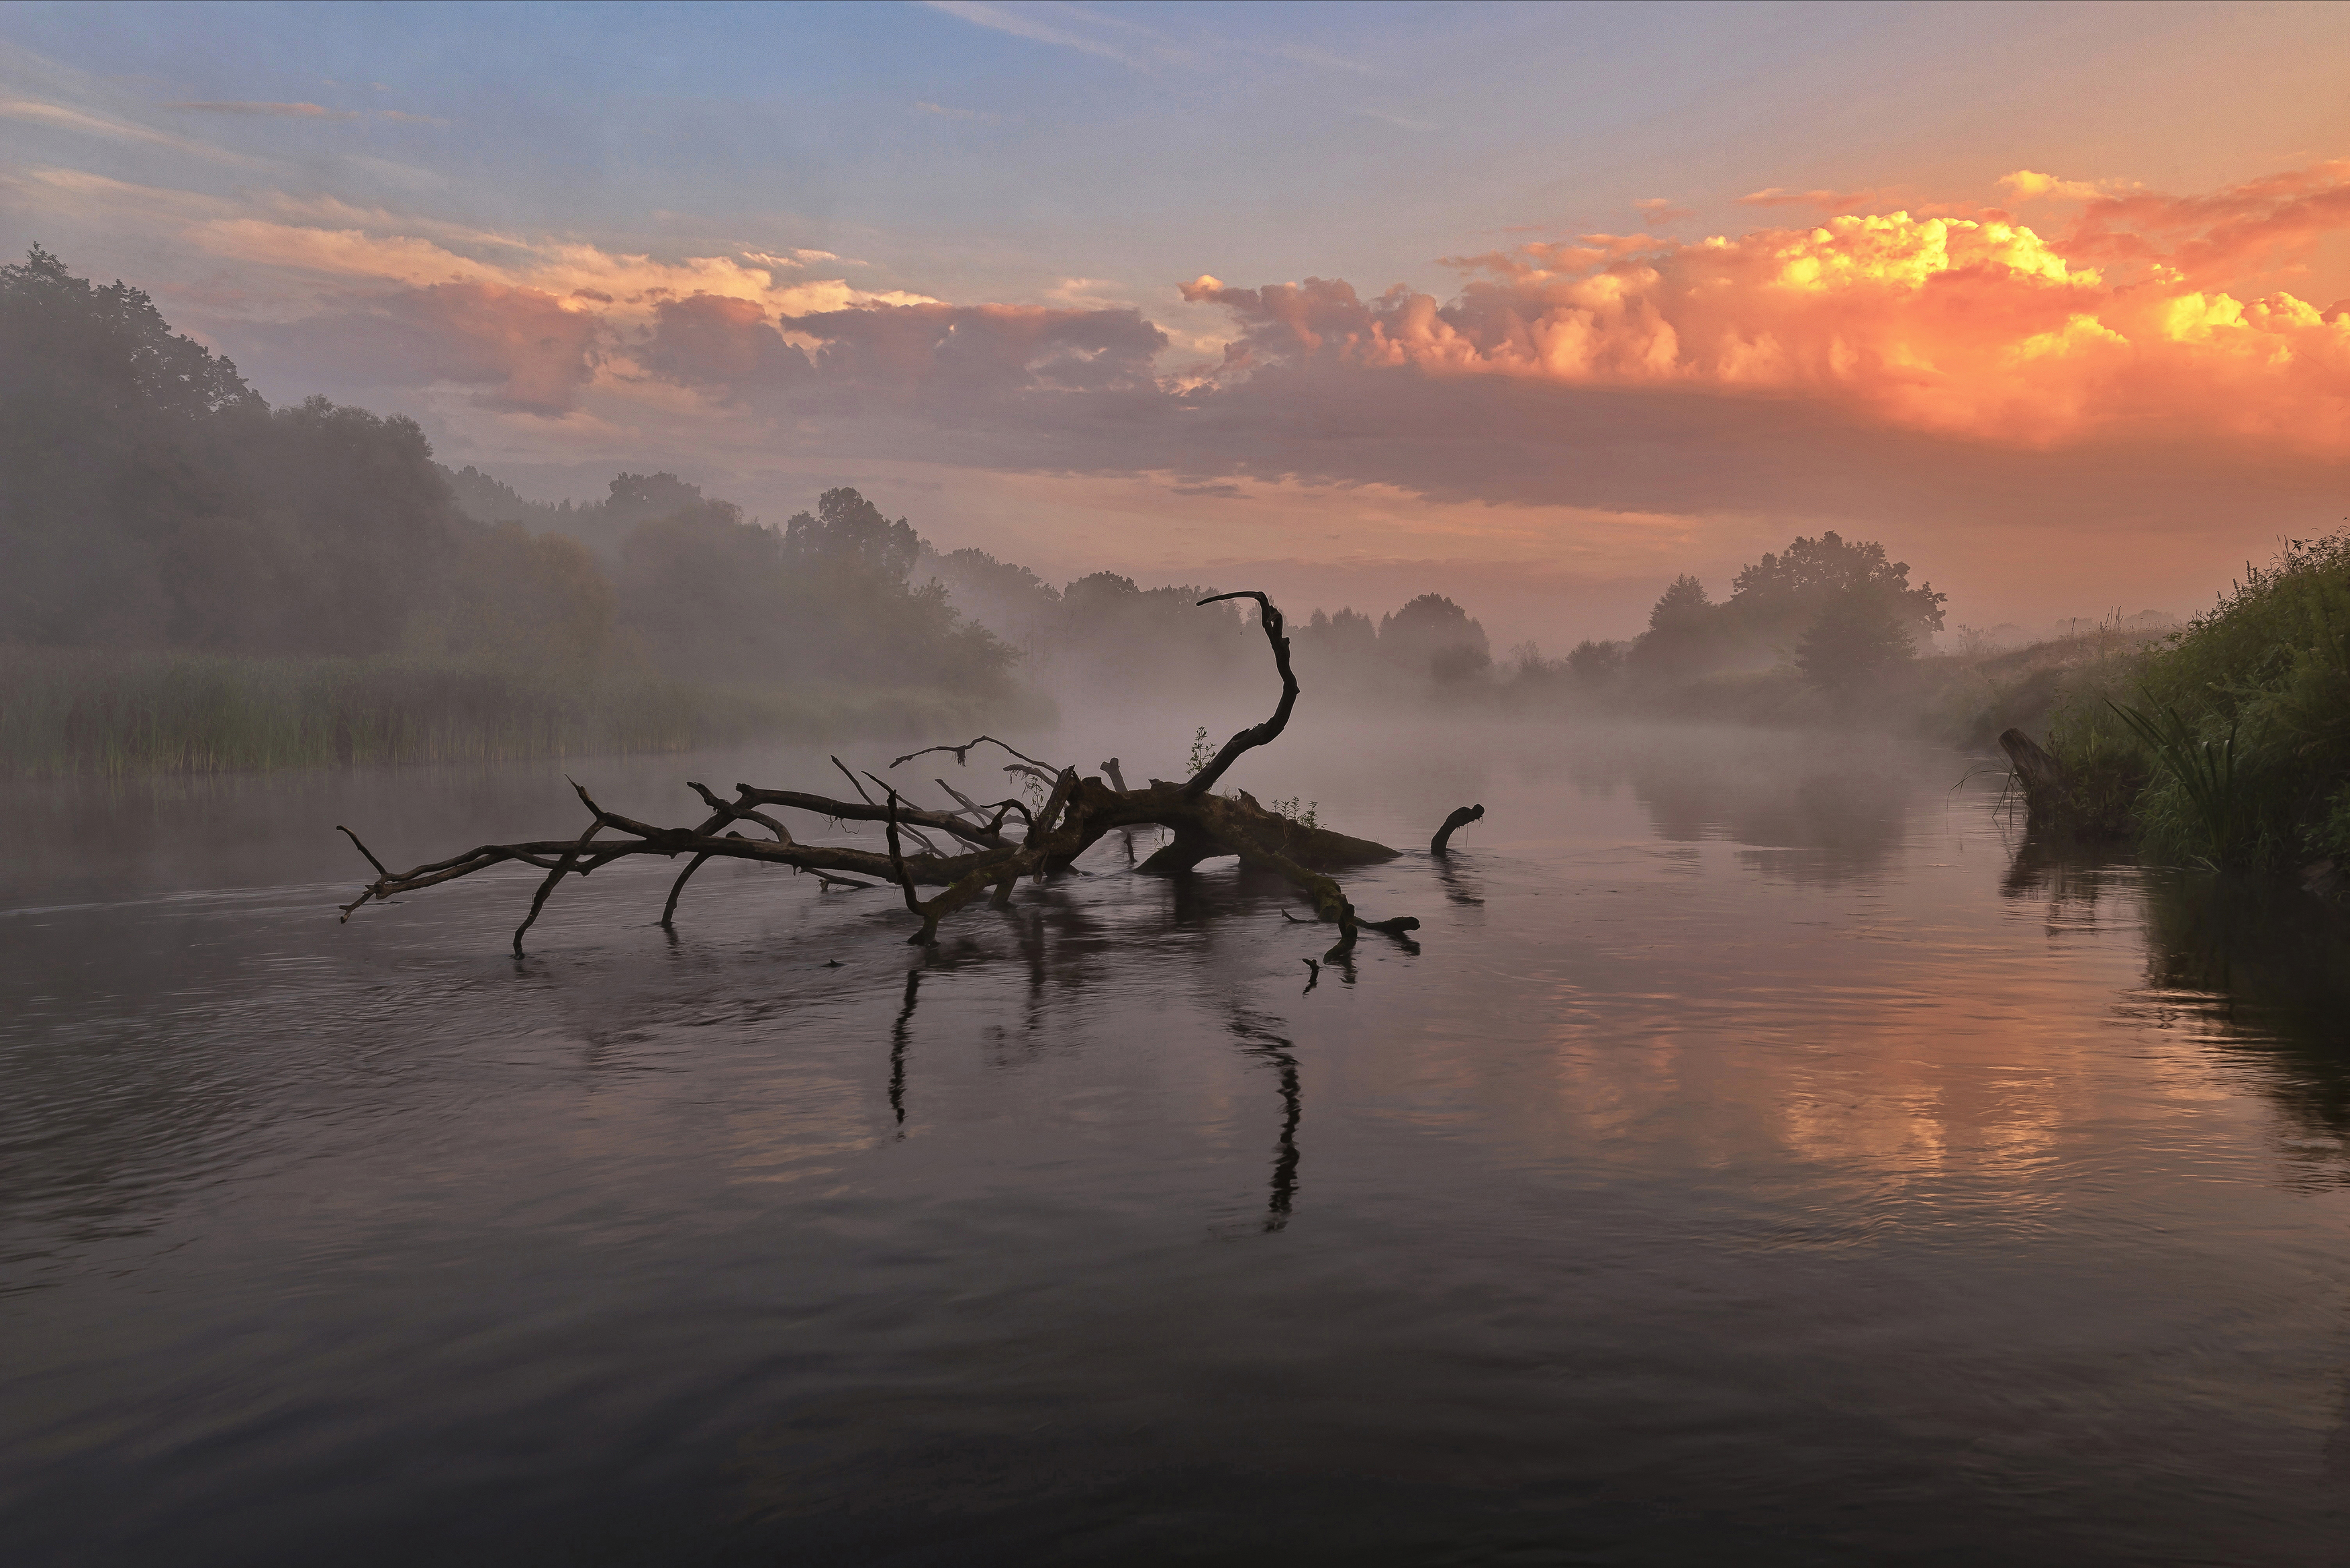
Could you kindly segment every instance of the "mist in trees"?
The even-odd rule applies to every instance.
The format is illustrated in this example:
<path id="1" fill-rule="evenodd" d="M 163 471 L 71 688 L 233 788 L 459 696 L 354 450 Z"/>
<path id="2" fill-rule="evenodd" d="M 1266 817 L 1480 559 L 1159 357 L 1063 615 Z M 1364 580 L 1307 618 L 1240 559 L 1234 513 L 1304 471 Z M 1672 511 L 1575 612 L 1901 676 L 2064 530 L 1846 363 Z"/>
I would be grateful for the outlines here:
<path id="1" fill-rule="evenodd" d="M 706 685 L 912 686 L 977 694 L 1008 691 L 1014 673 L 1045 690 L 1136 701 L 1233 687 L 1257 671 L 1251 610 L 1198 604 L 1216 584 L 1146 586 L 1103 571 L 1055 587 L 1028 567 L 970 548 L 941 554 L 855 489 L 833 488 L 775 528 L 672 472 L 619 472 L 592 502 L 538 503 L 479 468 L 442 468 L 415 422 L 317 400 L 274 410 L 226 360 L 172 329 L 147 296 L 124 283 L 98 287 L 36 247 L 23 264 L 0 268 L 0 396 L 8 483 L 0 491 L 0 642 L 34 646 L 181 649 L 240 654 L 390 657 L 571 676 L 636 669 Z M 1378 618 L 1349 607 L 1291 620 L 1296 669 L 1320 692 L 1383 701 L 1484 688 L 1587 690 L 1685 683 L 1721 671 L 1791 669 L 1829 694 L 1851 694 L 1904 661 L 1943 623 L 1943 597 L 1874 542 L 1848 542 L 1831 530 L 1748 564 L 1719 602 L 1694 576 L 1676 578 L 1629 643 L 1586 640 L 1557 662 L 1523 643 L 1498 671 L 1487 631 L 1461 605 L 1428 592 Z"/>
<path id="2" fill-rule="evenodd" d="M 416 423 L 316 399 L 274 410 L 228 361 L 172 329 L 147 295 L 123 283 L 97 286 L 38 247 L 0 273 L 0 640 L 33 647 L 171 649 L 252 655 L 391 656 L 583 675 L 639 665 L 704 683 L 913 684 L 978 692 L 1002 689 L 1013 649 L 954 612 L 942 587 L 911 578 L 921 546 L 907 519 L 889 520 L 853 490 L 832 490 L 778 533 L 672 473 L 619 473 L 599 503 L 535 504 L 478 469 L 443 470 Z"/>
<path id="3" fill-rule="evenodd" d="M 185 647 L 233 652 L 366 654 L 392 649 L 453 557 L 461 519 L 415 423 L 315 400 L 274 412 L 227 361 L 172 330 L 145 294 L 120 283 L 98 288 L 36 247 L 24 263 L 0 268 L 0 428 L 8 483 L 0 488 L 0 639 L 45 646 Z"/>
<path id="4" fill-rule="evenodd" d="M 1910 658 L 1943 625 L 1945 596 L 1927 585 L 1910 587 L 1907 563 L 1890 561 L 1881 543 L 1846 541 L 1834 530 L 1814 538 L 1798 536 L 1783 554 L 1766 554 L 1740 571 L 1727 600 L 1714 602 L 1699 578 L 1684 574 L 1669 586 L 1651 610 L 1648 629 L 1627 646 L 1586 642 L 1568 658 L 1571 674 L 1587 683 L 1613 679 L 1619 670 L 1654 680 L 1684 680 L 1721 670 L 1792 665 L 1814 685 L 1833 692 L 1849 692 Z"/>

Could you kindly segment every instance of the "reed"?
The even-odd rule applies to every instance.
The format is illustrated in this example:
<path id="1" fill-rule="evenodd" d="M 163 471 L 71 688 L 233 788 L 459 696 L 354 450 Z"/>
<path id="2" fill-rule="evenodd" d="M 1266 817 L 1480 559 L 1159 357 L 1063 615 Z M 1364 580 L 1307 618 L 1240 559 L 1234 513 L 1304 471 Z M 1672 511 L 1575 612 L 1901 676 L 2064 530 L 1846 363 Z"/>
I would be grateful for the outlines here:
<path id="1" fill-rule="evenodd" d="M 2159 778 L 2175 788 L 2184 807 L 2184 830 L 2176 836 L 2192 845 L 2195 858 L 2214 869 L 2241 863 L 2256 837 L 2239 767 L 2237 724 L 2230 723 L 2223 740 L 2202 736 L 2175 706 L 2149 701 L 2150 711 L 2107 701 L 2107 705 L 2144 747 Z"/>
<path id="2" fill-rule="evenodd" d="M 194 774 L 344 765 L 511 761 L 678 751 L 769 738 L 951 726 L 972 711 L 971 702 L 923 691 L 858 692 L 824 689 L 702 687 L 631 670 L 574 676 L 411 660 L 234 657 L 165 652 L 0 649 L 0 775 L 21 777 Z"/>
<path id="3" fill-rule="evenodd" d="M 2077 770 L 2094 750 L 2109 758 L 2126 748 L 2142 781 L 2131 814 L 2148 849 L 2217 867 L 2283 869 L 2323 857 L 2350 857 L 2350 534 L 2291 544 L 2270 566 L 2250 569 L 2215 607 L 2163 645 L 2129 659 L 2126 678 L 2140 692 L 2137 702 L 2120 701 L 2110 669 L 2095 683 L 2077 684 L 2052 727 L 2051 750 Z"/>

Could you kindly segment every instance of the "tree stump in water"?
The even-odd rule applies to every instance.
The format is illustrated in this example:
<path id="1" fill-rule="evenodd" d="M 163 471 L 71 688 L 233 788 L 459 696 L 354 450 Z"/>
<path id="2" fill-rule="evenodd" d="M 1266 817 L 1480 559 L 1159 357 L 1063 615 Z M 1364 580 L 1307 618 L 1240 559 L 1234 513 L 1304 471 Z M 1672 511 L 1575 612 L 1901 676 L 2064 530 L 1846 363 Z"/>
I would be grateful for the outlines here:
<path id="1" fill-rule="evenodd" d="M 2052 822 L 2069 805 L 2072 791 L 2070 776 L 2060 761 L 2017 728 L 2011 728 L 1999 734 L 1998 743 L 2009 760 L 2014 775 L 2022 788 L 2031 818 L 2041 823 Z"/>

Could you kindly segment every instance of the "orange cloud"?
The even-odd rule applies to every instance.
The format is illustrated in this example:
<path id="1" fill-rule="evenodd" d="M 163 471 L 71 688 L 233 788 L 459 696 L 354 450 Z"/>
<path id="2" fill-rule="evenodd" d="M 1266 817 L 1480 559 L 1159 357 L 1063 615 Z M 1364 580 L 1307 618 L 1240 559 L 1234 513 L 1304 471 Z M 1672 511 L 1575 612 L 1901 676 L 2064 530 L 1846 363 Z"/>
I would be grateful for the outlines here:
<path id="1" fill-rule="evenodd" d="M 1690 243 L 1593 235 L 1581 246 L 1534 246 L 1463 262 L 1480 273 L 1451 303 L 1401 287 L 1368 301 L 1336 280 L 1233 289 L 1209 276 L 1182 286 L 1185 298 L 1225 305 L 1242 327 L 1217 377 L 1225 385 L 1273 364 L 1309 361 L 1411 369 L 1442 377 L 1496 376 L 1575 383 L 1800 397 L 1825 402 L 1873 422 L 2040 449 L 2115 433 L 2230 436 L 2329 454 L 2350 452 L 2350 312 L 2260 286 L 2262 274 L 2350 224 L 2350 161 L 2283 174 L 2195 199 L 2132 194 L 2095 197 L 2069 233 L 2055 241 L 2002 216 L 1838 215 L 1812 229 L 1773 229 Z"/>

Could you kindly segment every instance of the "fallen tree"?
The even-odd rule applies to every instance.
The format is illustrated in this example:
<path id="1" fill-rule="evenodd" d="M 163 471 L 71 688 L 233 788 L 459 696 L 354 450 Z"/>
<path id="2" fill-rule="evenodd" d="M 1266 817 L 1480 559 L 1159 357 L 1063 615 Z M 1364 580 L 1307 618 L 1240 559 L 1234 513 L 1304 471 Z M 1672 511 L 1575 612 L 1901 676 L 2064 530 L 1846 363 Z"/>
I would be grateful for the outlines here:
<path id="1" fill-rule="evenodd" d="M 1304 824 L 1262 805 L 1243 791 L 1220 796 L 1213 788 L 1243 753 L 1274 741 L 1285 728 L 1299 695 L 1281 613 L 1263 592 L 1244 591 L 1199 600 L 1254 599 L 1283 687 L 1273 716 L 1236 733 L 1190 779 L 1127 788 L 1115 759 L 1102 765 L 1108 780 L 1042 761 L 989 735 L 895 758 L 891 769 L 936 753 L 951 753 L 964 767 L 973 749 L 993 746 L 1014 759 L 1003 771 L 1035 781 L 1046 793 L 1038 807 L 1014 797 L 983 805 L 941 779 L 933 781 L 957 803 L 953 811 L 917 807 L 894 785 L 868 773 L 879 799 L 837 758 L 832 760 L 858 793 L 854 800 L 737 784 L 731 801 L 691 782 L 711 814 L 694 826 L 662 827 L 608 811 L 575 781 L 572 784 L 591 820 L 577 838 L 484 846 L 395 875 L 347 827 L 339 827 L 379 874 L 341 913 L 346 922 L 359 907 L 515 861 L 546 873 L 514 939 L 515 952 L 559 883 L 633 856 L 690 857 L 671 888 L 660 924 L 671 927 L 680 896 L 696 871 L 713 857 L 754 861 L 816 874 L 825 886 L 866 889 L 895 883 L 920 925 L 909 943 L 932 944 L 940 921 L 985 893 L 1001 909 L 1024 876 L 1042 880 L 1068 867 L 1108 832 L 1144 826 L 1165 827 L 1173 837 L 1137 868 L 1146 875 L 1180 875 L 1208 857 L 1236 855 L 1246 866 L 1281 877 L 1305 894 L 1320 919 L 1339 928 L 1330 957 L 1344 956 L 1365 929 L 1401 936 L 1419 925 L 1411 916 L 1373 921 L 1358 915 L 1330 870 L 1394 858 L 1394 848 Z M 887 851 L 798 843 L 772 808 L 883 825 Z M 773 837 L 746 837 L 739 824 L 764 828 Z"/>

